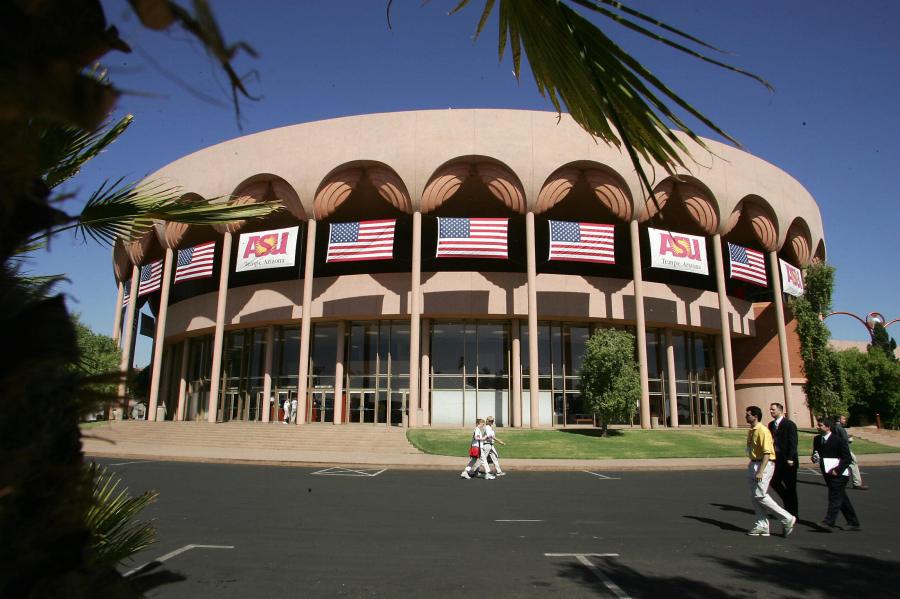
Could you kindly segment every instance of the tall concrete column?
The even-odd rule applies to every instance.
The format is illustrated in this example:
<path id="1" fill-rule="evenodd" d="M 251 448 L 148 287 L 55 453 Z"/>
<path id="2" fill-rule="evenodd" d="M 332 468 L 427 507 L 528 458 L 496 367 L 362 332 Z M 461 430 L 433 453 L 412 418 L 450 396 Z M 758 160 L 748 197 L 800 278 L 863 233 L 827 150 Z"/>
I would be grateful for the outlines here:
<path id="1" fill-rule="evenodd" d="M 211 373 L 210 378 L 210 388 L 208 406 L 208 421 L 214 424 L 217 420 L 217 403 L 221 378 L 225 312 L 227 305 L 228 285 L 230 269 L 230 260 L 233 237 L 231 232 L 226 232 L 224 236 L 217 304 Z"/>
<path id="2" fill-rule="evenodd" d="M 184 421 L 184 416 L 185 402 L 187 386 L 187 370 L 189 362 L 190 342 L 190 338 L 186 338 L 183 344 L 182 355 L 180 367 L 180 372 L 178 397 L 176 413 L 174 419 L 178 421 Z"/>
<path id="3" fill-rule="evenodd" d="M 521 377 L 522 372 L 521 365 L 520 330 L 519 320 L 514 318 L 511 327 L 511 366 L 510 370 L 511 382 L 511 401 L 512 405 L 511 416 L 511 427 L 522 427 L 522 400 Z"/>
<path id="4" fill-rule="evenodd" d="M 667 394 L 669 398 L 670 420 L 670 426 L 676 429 L 679 425 L 678 418 L 677 385 L 677 377 L 675 365 L 675 350 L 673 342 L 673 334 L 671 329 L 667 328 L 665 331 L 666 347 L 667 375 Z"/>
<path id="5" fill-rule="evenodd" d="M 424 426 L 431 424 L 430 410 L 430 319 L 424 318 L 422 321 L 421 332 L 421 345 L 420 393 L 422 413 L 420 424 Z"/>
<path id="6" fill-rule="evenodd" d="M 131 368 L 133 347 L 132 340 L 134 333 L 134 323 L 137 304 L 137 293 L 140 275 L 140 266 L 134 265 L 132 269 L 132 274 L 130 282 L 130 289 L 129 302 L 127 307 L 121 348 L 122 352 L 120 367 L 121 378 L 118 387 L 117 394 L 119 402 L 123 408 L 123 420 L 126 416 L 125 412 L 128 406 L 125 404 L 127 389 L 127 377 Z"/>
<path id="7" fill-rule="evenodd" d="M 787 338 L 784 313 L 782 289 L 780 277 L 780 271 L 777 253 L 772 250 L 769 254 L 769 258 L 775 309 L 783 386 L 783 392 L 785 412 L 790 419 L 794 418 L 791 409 L 791 390 L 792 384 L 788 353 Z"/>
<path id="8" fill-rule="evenodd" d="M 410 313 L 410 346 L 409 369 L 408 422 L 410 428 L 417 426 L 419 412 L 421 404 L 419 389 L 420 328 L 421 268 L 421 213 L 417 210 L 413 214 L 412 249 L 411 282 Z"/>
<path id="9" fill-rule="evenodd" d="M 262 412 L 262 422 L 266 423 L 270 421 L 270 415 L 272 404 L 270 400 L 272 393 L 272 368 L 274 356 L 274 326 L 268 326 L 266 329 L 266 342 L 264 364 L 263 396 L 261 408 Z"/>
<path id="10" fill-rule="evenodd" d="M 163 353 L 169 294 L 170 294 L 173 257 L 174 253 L 171 248 L 166 248 L 165 253 L 161 289 L 160 307 L 157 319 L 153 350 L 152 366 L 148 405 L 147 420 L 156 421 L 156 409 L 158 404 L 160 383 L 160 376 L 162 368 L 162 357 Z"/>
<path id="11" fill-rule="evenodd" d="M 640 247 L 639 226 L 637 220 L 633 220 L 629 223 L 632 263 L 636 325 L 636 342 L 638 353 L 639 369 L 641 389 L 640 410 L 641 427 L 645 429 L 651 428 L 650 417 L 648 367 L 646 328 L 644 307 L 642 271 Z"/>
<path id="12" fill-rule="evenodd" d="M 342 320 L 338 322 L 337 331 L 337 337 L 335 363 L 334 409 L 333 414 L 334 424 L 341 424 L 343 421 L 343 413 L 344 405 L 343 398 L 345 363 L 345 347 L 346 321 Z"/>
<path id="13" fill-rule="evenodd" d="M 305 422 L 307 405 L 311 313 L 311 301 L 314 272 L 316 220 L 309 220 L 307 227 L 306 252 L 303 287 L 299 374 L 298 383 L 298 412 L 296 420 L 298 424 Z"/>
<path id="14" fill-rule="evenodd" d="M 117 297 L 116 299 L 112 337 L 115 344 L 118 345 L 121 337 L 122 313 L 122 305 L 124 297 L 124 283 L 121 281 L 117 281 Z"/>
<path id="15" fill-rule="evenodd" d="M 732 429 L 737 426 L 736 413 L 736 402 L 731 342 L 730 312 L 731 306 L 726 294 L 721 238 L 720 234 L 714 234 L 713 239 L 713 252 L 714 264 L 717 287 L 722 339 L 723 359 L 725 371 L 729 425 Z"/>
<path id="16" fill-rule="evenodd" d="M 538 327 L 536 289 L 536 277 L 535 218 L 533 212 L 527 212 L 526 217 L 527 282 L 528 292 L 528 319 L 530 379 L 530 428 L 539 428 L 539 368 L 538 345 Z"/>
<path id="17" fill-rule="evenodd" d="M 717 377 L 718 399 L 720 418 L 720 426 L 729 428 L 730 424 L 728 409 L 727 392 L 721 335 L 715 337 L 715 351 L 717 367 Z"/>

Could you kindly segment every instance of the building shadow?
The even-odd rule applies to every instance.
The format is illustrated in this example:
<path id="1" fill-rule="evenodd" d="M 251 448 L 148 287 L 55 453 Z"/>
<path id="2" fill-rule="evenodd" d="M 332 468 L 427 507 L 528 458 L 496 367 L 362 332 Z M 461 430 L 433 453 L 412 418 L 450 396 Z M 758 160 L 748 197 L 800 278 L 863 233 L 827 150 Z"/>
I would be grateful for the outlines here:
<path id="1" fill-rule="evenodd" d="M 592 437 L 603 438 L 601 429 L 597 428 L 562 428 L 557 430 L 562 433 L 572 434 Z M 621 430 L 615 429 L 608 429 L 607 434 L 607 438 L 621 437 L 625 434 Z"/>

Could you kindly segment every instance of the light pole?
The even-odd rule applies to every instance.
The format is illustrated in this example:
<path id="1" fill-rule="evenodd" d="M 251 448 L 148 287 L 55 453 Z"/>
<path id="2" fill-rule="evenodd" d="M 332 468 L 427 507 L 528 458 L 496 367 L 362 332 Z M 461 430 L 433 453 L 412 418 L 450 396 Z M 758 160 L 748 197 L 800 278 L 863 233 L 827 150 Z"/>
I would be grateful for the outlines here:
<path id="1" fill-rule="evenodd" d="M 870 312 L 864 319 L 855 314 L 844 311 L 833 311 L 823 317 L 823 321 L 833 315 L 844 315 L 851 316 L 865 326 L 870 335 L 870 339 L 874 342 L 874 331 L 876 326 L 881 325 L 886 329 L 891 325 L 900 321 L 900 317 L 887 322 L 884 316 L 878 312 Z"/>

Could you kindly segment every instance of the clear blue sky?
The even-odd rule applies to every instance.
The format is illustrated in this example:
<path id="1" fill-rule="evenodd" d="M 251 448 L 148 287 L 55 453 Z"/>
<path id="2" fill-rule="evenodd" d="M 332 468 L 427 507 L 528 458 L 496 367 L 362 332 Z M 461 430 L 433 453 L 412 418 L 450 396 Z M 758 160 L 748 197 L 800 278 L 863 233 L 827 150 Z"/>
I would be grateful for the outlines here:
<path id="1" fill-rule="evenodd" d="M 471 40 L 483 2 L 477 1 L 457 15 L 446 16 L 457 0 L 393 0 L 391 31 L 385 17 L 387 0 L 246 3 L 230 0 L 213 3 L 227 41 L 245 40 L 259 52 L 258 60 L 239 59 L 238 72 L 259 74 L 247 83 L 260 102 L 242 101 L 242 130 L 237 125 L 223 77 L 200 48 L 183 33 L 156 33 L 139 28 L 123 1 L 105 0 L 109 22 L 116 25 L 136 52 L 106 57 L 112 80 L 127 92 L 117 112 L 135 114 L 135 123 L 122 139 L 84 170 L 67 189 L 77 194 L 68 208 L 73 212 L 105 178 L 137 180 L 183 155 L 234 137 L 276 127 L 346 115 L 417 109 L 473 108 L 553 109 L 538 93 L 528 71 L 516 82 L 509 57 L 498 64 L 496 19 L 492 20 L 477 43 Z M 825 226 L 828 260 L 838 269 L 834 308 L 863 315 L 875 309 L 890 319 L 900 317 L 900 279 L 894 259 L 900 252 L 900 192 L 895 179 L 900 166 L 900 81 L 898 77 L 900 1 L 872 0 L 857 5 L 835 0 L 725 2 L 710 0 L 632 0 L 630 4 L 729 52 L 725 60 L 766 77 L 776 89 L 773 94 L 751 80 L 713 67 L 641 39 L 605 21 L 601 26 L 677 91 L 738 139 L 746 150 L 782 168 L 802 183 L 818 202 Z M 94 331 L 111 333 L 116 292 L 109 249 L 62 236 L 30 265 L 33 273 L 65 273 L 70 281 L 60 286 L 71 306 Z M 835 338 L 868 340 L 865 328 L 848 317 L 836 316 L 828 320 Z M 148 363 L 150 341 L 140 338 L 137 363 Z M 888 331 L 900 338 L 900 323 Z M 714 137 L 697 124 L 699 133 Z"/>

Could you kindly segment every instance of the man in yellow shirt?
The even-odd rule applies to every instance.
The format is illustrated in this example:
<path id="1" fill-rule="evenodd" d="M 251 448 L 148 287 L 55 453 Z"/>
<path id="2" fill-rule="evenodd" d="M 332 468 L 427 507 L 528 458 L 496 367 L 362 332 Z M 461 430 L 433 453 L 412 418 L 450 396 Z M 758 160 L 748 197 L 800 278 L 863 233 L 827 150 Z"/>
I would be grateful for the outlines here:
<path id="1" fill-rule="evenodd" d="M 747 471 L 747 479 L 756 516 L 756 524 L 746 533 L 751 536 L 770 536 L 767 510 L 778 516 L 783 525 L 783 533 L 785 537 L 792 533 L 797 519 L 777 504 L 768 494 L 768 488 L 773 475 L 775 454 L 773 438 L 768 428 L 761 423 L 762 411 L 758 406 L 749 406 L 746 410 L 746 421 L 750 427 L 747 438 L 746 450 L 749 460 Z"/>

